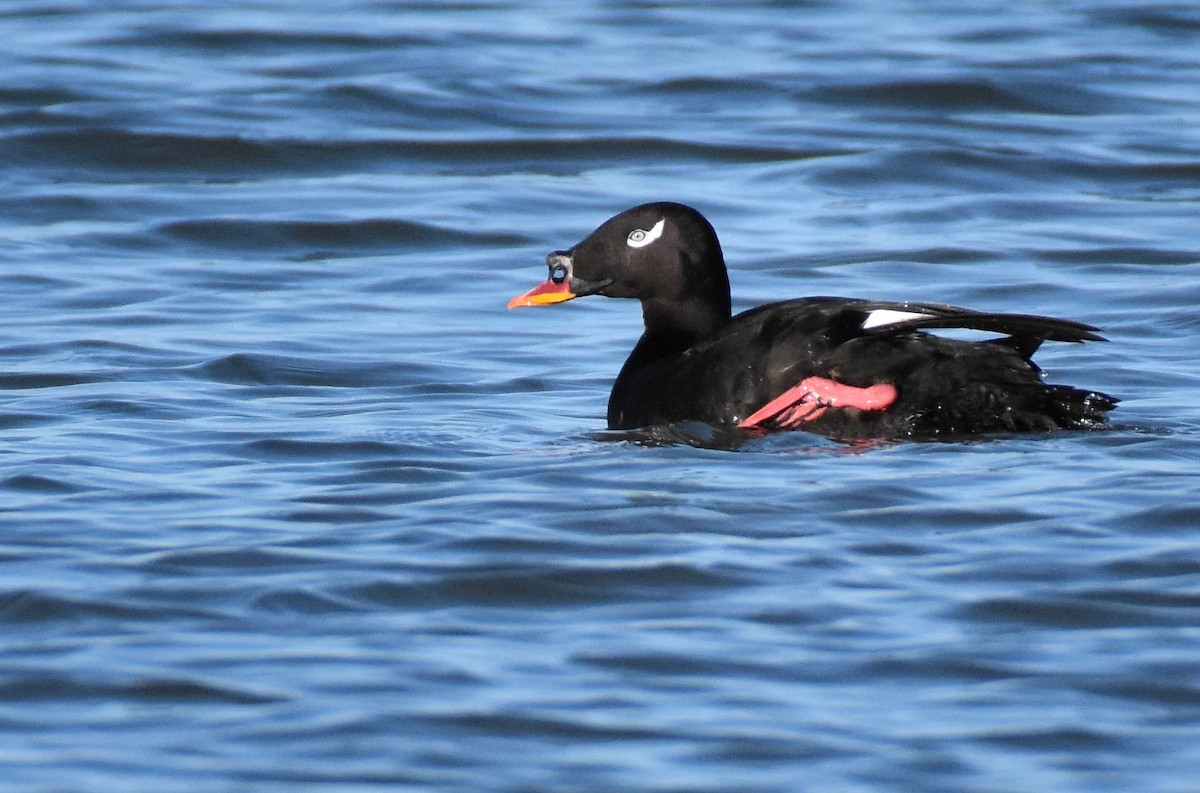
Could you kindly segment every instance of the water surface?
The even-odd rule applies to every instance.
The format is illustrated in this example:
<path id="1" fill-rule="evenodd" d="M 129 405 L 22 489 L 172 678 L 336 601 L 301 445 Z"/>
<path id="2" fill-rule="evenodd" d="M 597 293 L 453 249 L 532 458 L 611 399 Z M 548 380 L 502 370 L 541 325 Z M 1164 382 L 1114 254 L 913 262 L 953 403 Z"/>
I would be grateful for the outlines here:
<path id="1" fill-rule="evenodd" d="M 425 4 L 347 0 L 307 10 L 290 3 L 180 4 L 17 1 L 0 8 L 6 82 L 0 90 L 0 352 L 0 767 L 8 790 L 181 790 L 1196 791 L 1200 752 L 1200 576 L 1196 313 L 1200 298 L 1200 16 L 1189 5 L 1136 2 L 984 3 L 517 3 Z M 641 329 L 636 305 L 595 299 L 539 311 L 505 312 L 506 299 L 544 278 L 542 259 L 629 205 L 663 198 L 697 205 L 722 235 L 738 309 L 787 295 L 840 294 L 1060 315 L 1103 326 L 1109 344 L 1048 345 L 1038 354 L 1049 378 L 1120 395 L 1112 431 L 850 447 L 800 432 L 729 447 L 712 436 L 605 432 L 608 387 Z"/>

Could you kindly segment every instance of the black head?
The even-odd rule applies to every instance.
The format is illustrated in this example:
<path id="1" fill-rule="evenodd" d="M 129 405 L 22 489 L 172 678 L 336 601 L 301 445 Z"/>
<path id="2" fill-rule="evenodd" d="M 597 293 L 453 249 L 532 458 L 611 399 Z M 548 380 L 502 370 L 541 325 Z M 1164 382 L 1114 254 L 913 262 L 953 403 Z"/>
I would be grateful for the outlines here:
<path id="1" fill-rule="evenodd" d="M 725 323 L 731 314 L 728 278 L 718 237 L 709 222 L 695 209 L 678 203 L 659 202 L 640 205 L 610 218 L 570 250 L 553 252 L 546 257 L 551 276 L 546 282 L 509 302 L 509 307 L 549 304 L 587 295 L 636 298 L 642 302 L 648 329 L 655 325 L 689 327 L 699 334 Z"/>

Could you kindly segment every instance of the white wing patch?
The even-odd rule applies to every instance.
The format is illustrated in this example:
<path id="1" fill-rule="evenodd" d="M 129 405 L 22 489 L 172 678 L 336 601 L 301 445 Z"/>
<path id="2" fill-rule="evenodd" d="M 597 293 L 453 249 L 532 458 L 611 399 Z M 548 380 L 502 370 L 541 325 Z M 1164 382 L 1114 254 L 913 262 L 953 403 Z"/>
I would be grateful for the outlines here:
<path id="1" fill-rule="evenodd" d="M 879 328 L 929 316 L 928 314 L 887 309 L 878 309 L 870 312 L 862 324 L 861 329 L 866 330 Z"/>
<path id="2" fill-rule="evenodd" d="M 637 229 L 633 230 L 627 237 L 627 243 L 630 247 L 637 248 L 642 248 L 652 243 L 662 235 L 665 224 L 665 218 L 659 220 L 650 230 Z"/>

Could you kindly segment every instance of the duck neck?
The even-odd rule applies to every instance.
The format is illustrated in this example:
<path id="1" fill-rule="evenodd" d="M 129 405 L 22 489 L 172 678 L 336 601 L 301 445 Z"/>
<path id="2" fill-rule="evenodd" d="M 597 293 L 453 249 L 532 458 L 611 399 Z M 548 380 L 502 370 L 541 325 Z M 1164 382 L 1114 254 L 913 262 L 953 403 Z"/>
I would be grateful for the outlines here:
<path id="1" fill-rule="evenodd" d="M 642 305 L 645 330 L 620 372 L 618 381 L 623 381 L 634 376 L 643 368 L 668 357 L 680 354 L 714 335 L 729 322 L 731 314 L 727 296 L 725 302 L 713 301 L 663 301 L 643 300 Z"/>
<path id="2" fill-rule="evenodd" d="M 627 415 L 625 411 L 630 395 L 647 387 L 654 388 L 656 383 L 641 383 L 640 378 L 644 372 L 658 362 L 680 354 L 713 336 L 730 321 L 730 313 L 727 302 L 723 310 L 720 306 L 706 310 L 681 311 L 682 305 L 677 303 L 661 304 L 643 300 L 645 331 L 632 351 L 614 382 L 608 406 L 608 423 L 611 428 L 622 428 L 641 425 L 644 417 Z"/>
<path id="3" fill-rule="evenodd" d="M 685 301 L 665 301 L 647 300 L 642 302 L 643 315 L 645 330 L 631 357 L 644 358 L 645 363 L 685 351 L 715 334 L 729 322 L 731 314 L 727 296 L 724 303 L 697 300 Z"/>

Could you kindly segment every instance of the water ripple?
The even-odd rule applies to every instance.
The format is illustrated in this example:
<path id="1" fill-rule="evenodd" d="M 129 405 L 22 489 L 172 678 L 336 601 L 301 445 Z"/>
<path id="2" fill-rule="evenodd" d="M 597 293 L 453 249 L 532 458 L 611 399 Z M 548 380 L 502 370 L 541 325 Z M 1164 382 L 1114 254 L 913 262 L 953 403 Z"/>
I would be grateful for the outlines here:
<path id="1" fill-rule="evenodd" d="M 123 684 L 79 680 L 63 676 L 37 675 L 0 684 L 0 699 L 22 702 L 86 702 L 90 700 L 129 700 L 148 704 L 191 703 L 214 703 L 240 705 L 257 705 L 281 701 L 279 696 L 262 692 L 241 691 L 193 679 L 142 679 Z"/>
<path id="2" fill-rule="evenodd" d="M 340 221 L 267 221 L 230 218 L 211 218 L 171 222 L 162 226 L 157 231 L 174 239 L 215 248 L 242 252 L 255 251 L 285 250 L 296 247 L 317 247 L 324 251 L 335 250 L 354 251 L 357 255 L 374 248 L 382 250 L 441 247 L 484 246 L 499 246 L 523 244 L 528 240 L 520 235 L 500 233 L 481 233 L 441 228 L 432 225 L 387 219 Z"/>
<path id="3" fill-rule="evenodd" d="M 0 154 L 17 161 L 37 161 L 42 167 L 83 168 L 115 171 L 124 174 L 140 171 L 151 180 L 178 173 L 243 179 L 251 175 L 325 173 L 401 161 L 423 170 L 450 167 L 476 173 L 508 173 L 514 166 L 547 173 L 573 172 L 588 161 L 600 165 L 614 161 L 653 163 L 667 161 L 754 163 L 802 160 L 842 154 L 845 150 L 714 144 L 662 137 L 530 138 L 342 141 L 326 142 L 298 139 L 258 140 L 235 136 L 219 137 L 146 132 L 115 128 L 87 128 L 11 135 L 0 140 Z"/>

